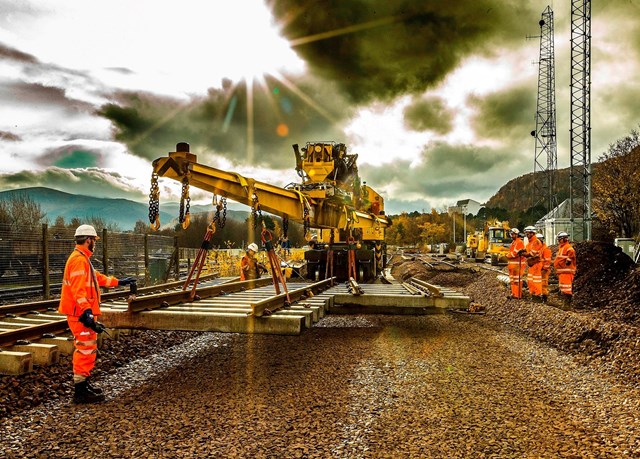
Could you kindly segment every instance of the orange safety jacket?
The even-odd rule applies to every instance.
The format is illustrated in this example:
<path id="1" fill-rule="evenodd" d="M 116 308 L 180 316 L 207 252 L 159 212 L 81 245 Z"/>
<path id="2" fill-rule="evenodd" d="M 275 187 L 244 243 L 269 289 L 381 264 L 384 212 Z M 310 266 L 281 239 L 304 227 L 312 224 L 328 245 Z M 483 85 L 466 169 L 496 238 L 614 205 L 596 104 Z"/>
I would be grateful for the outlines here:
<path id="1" fill-rule="evenodd" d="M 543 264 L 542 269 L 545 270 L 550 270 L 551 264 L 551 254 L 552 256 L 551 250 L 547 245 L 543 243 L 542 256 Z"/>
<path id="2" fill-rule="evenodd" d="M 246 254 L 242 257 L 241 261 L 240 280 L 247 280 L 256 279 L 260 278 L 260 270 L 257 259 Z"/>
<path id="3" fill-rule="evenodd" d="M 114 277 L 104 275 L 94 270 L 90 262 L 90 257 L 92 253 L 85 246 L 76 245 L 75 249 L 69 257 L 66 263 L 63 278 L 60 302 L 58 312 L 69 316 L 80 316 L 84 310 L 90 308 L 93 314 L 97 316 L 101 314 L 100 307 L 100 287 L 114 287 L 118 285 L 118 279 Z"/>
<path id="4" fill-rule="evenodd" d="M 521 263 L 522 265 L 524 262 L 518 252 L 525 249 L 524 241 L 518 237 L 511 243 L 508 254 L 505 256 L 510 260 L 516 260 L 514 261 L 510 261 L 509 264 L 515 263 L 517 264 Z"/>
<path id="5" fill-rule="evenodd" d="M 542 262 L 544 245 L 537 237 L 533 236 L 528 242 L 526 249 L 527 253 L 533 258 L 537 257 Z"/>
<path id="6" fill-rule="evenodd" d="M 575 274 L 577 265 L 576 262 L 576 254 L 575 249 L 567 242 L 560 245 L 557 252 L 556 257 L 554 260 L 554 268 L 558 274 Z M 567 264 L 567 260 L 569 261 Z"/>

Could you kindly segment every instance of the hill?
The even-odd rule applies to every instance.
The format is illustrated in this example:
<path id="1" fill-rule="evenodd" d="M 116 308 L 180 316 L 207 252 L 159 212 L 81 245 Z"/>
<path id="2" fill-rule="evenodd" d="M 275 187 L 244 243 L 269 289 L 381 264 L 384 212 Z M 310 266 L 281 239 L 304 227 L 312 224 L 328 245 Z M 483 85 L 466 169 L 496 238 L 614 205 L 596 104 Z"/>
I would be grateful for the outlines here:
<path id="1" fill-rule="evenodd" d="M 119 229 L 123 231 L 132 230 L 139 219 L 148 223 L 148 204 L 125 199 L 101 198 L 83 195 L 76 195 L 44 187 L 33 187 L 0 192 L 0 200 L 10 200 L 17 196 L 25 196 L 39 205 L 46 215 L 45 219 L 51 224 L 61 215 L 67 223 L 74 217 L 84 220 L 89 217 L 100 216 L 105 222 L 117 224 Z M 160 202 L 160 219 L 163 224 L 170 222 L 178 216 L 179 203 L 173 202 Z M 208 212 L 212 210 L 212 205 L 191 205 L 191 213 Z M 246 219 L 248 212 L 228 210 L 227 217 L 234 219 Z"/>

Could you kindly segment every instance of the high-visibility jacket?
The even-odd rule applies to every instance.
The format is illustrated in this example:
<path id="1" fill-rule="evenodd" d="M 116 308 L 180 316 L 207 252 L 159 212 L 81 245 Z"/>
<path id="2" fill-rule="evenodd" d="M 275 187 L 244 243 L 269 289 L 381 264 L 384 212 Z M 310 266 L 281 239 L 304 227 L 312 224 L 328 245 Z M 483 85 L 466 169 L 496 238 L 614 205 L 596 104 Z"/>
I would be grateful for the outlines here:
<path id="1" fill-rule="evenodd" d="M 566 242 L 560 245 L 557 252 L 556 256 L 554 260 L 554 268 L 558 274 L 575 274 L 577 265 L 576 262 L 576 254 L 575 250 L 570 243 Z"/>
<path id="2" fill-rule="evenodd" d="M 545 244 L 543 243 L 542 255 L 543 265 L 543 270 L 550 270 L 551 264 L 552 253 L 550 248 Z"/>
<path id="3" fill-rule="evenodd" d="M 100 287 L 114 287 L 118 285 L 118 280 L 114 277 L 104 275 L 94 270 L 90 261 L 91 252 L 85 246 L 77 245 L 69 257 L 66 263 L 63 278 L 60 302 L 58 312 L 69 316 L 80 316 L 84 310 L 90 308 L 93 314 L 97 316 L 101 314 L 100 307 Z"/>
<path id="4" fill-rule="evenodd" d="M 523 240 L 518 237 L 514 239 L 510 246 L 509 251 L 505 257 L 510 260 L 510 265 L 512 260 L 516 260 L 515 263 L 525 263 L 522 261 L 522 257 L 518 254 L 521 250 L 525 250 L 525 246 Z"/>
<path id="5" fill-rule="evenodd" d="M 526 249 L 527 253 L 529 254 L 531 258 L 538 258 L 542 263 L 543 254 L 543 250 L 545 246 L 537 237 L 533 236 L 529 240 Z"/>
<path id="6" fill-rule="evenodd" d="M 256 279 L 260 278 L 260 270 L 257 259 L 246 254 L 241 258 L 241 263 L 240 276 L 241 280 L 247 280 Z"/>

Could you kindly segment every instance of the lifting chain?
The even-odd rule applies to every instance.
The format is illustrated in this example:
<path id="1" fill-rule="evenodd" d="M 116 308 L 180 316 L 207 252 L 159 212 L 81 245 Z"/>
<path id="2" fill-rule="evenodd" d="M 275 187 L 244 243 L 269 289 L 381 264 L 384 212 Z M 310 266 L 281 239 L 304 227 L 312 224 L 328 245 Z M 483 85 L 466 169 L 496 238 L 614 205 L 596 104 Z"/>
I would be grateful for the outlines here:
<path id="1" fill-rule="evenodd" d="M 213 221 L 219 229 L 224 228 L 226 223 L 227 205 L 227 200 L 225 197 L 221 197 L 219 201 L 217 199 L 215 194 L 213 198 L 213 203 L 216 208 L 216 210 Z"/>
<path id="2" fill-rule="evenodd" d="M 263 222 L 262 212 L 259 203 L 257 194 L 254 192 L 252 196 L 252 222 L 254 231 L 257 227 L 258 221 Z"/>
<path id="3" fill-rule="evenodd" d="M 159 196 L 158 175 L 154 172 L 151 177 L 151 187 L 149 197 L 149 216 L 150 226 L 153 230 L 157 230 L 160 226 L 159 213 Z"/>
<path id="4" fill-rule="evenodd" d="M 284 238 L 288 237 L 288 234 L 289 220 L 287 215 L 284 215 L 282 220 L 282 224 L 283 236 Z"/>
<path id="5" fill-rule="evenodd" d="M 190 221 L 190 208 L 189 185 L 189 181 L 187 176 L 184 176 L 182 183 L 182 190 L 180 203 L 179 214 L 179 222 L 185 230 L 188 228 Z M 186 200 L 186 206 L 184 205 Z"/>

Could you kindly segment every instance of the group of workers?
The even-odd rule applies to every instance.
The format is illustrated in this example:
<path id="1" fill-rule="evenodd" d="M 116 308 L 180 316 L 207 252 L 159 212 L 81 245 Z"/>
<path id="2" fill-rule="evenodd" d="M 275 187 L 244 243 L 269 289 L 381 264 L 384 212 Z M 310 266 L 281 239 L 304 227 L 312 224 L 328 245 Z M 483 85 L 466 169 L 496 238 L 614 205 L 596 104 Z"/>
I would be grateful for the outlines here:
<path id="1" fill-rule="evenodd" d="M 546 303 L 549 293 L 549 276 L 551 271 L 552 261 L 551 249 L 545 244 L 543 235 L 537 232 L 534 226 L 528 226 L 523 230 L 527 240 L 526 246 L 519 229 L 515 228 L 510 229 L 510 236 L 512 240 L 507 258 L 511 292 L 510 298 L 521 299 L 523 295 L 524 278 L 526 273 L 527 286 L 533 302 Z M 559 289 L 559 294 L 565 305 L 571 302 L 573 281 L 576 271 L 576 251 L 569 242 L 569 234 L 561 230 L 557 235 L 558 247 L 553 266 L 558 277 Z"/>

